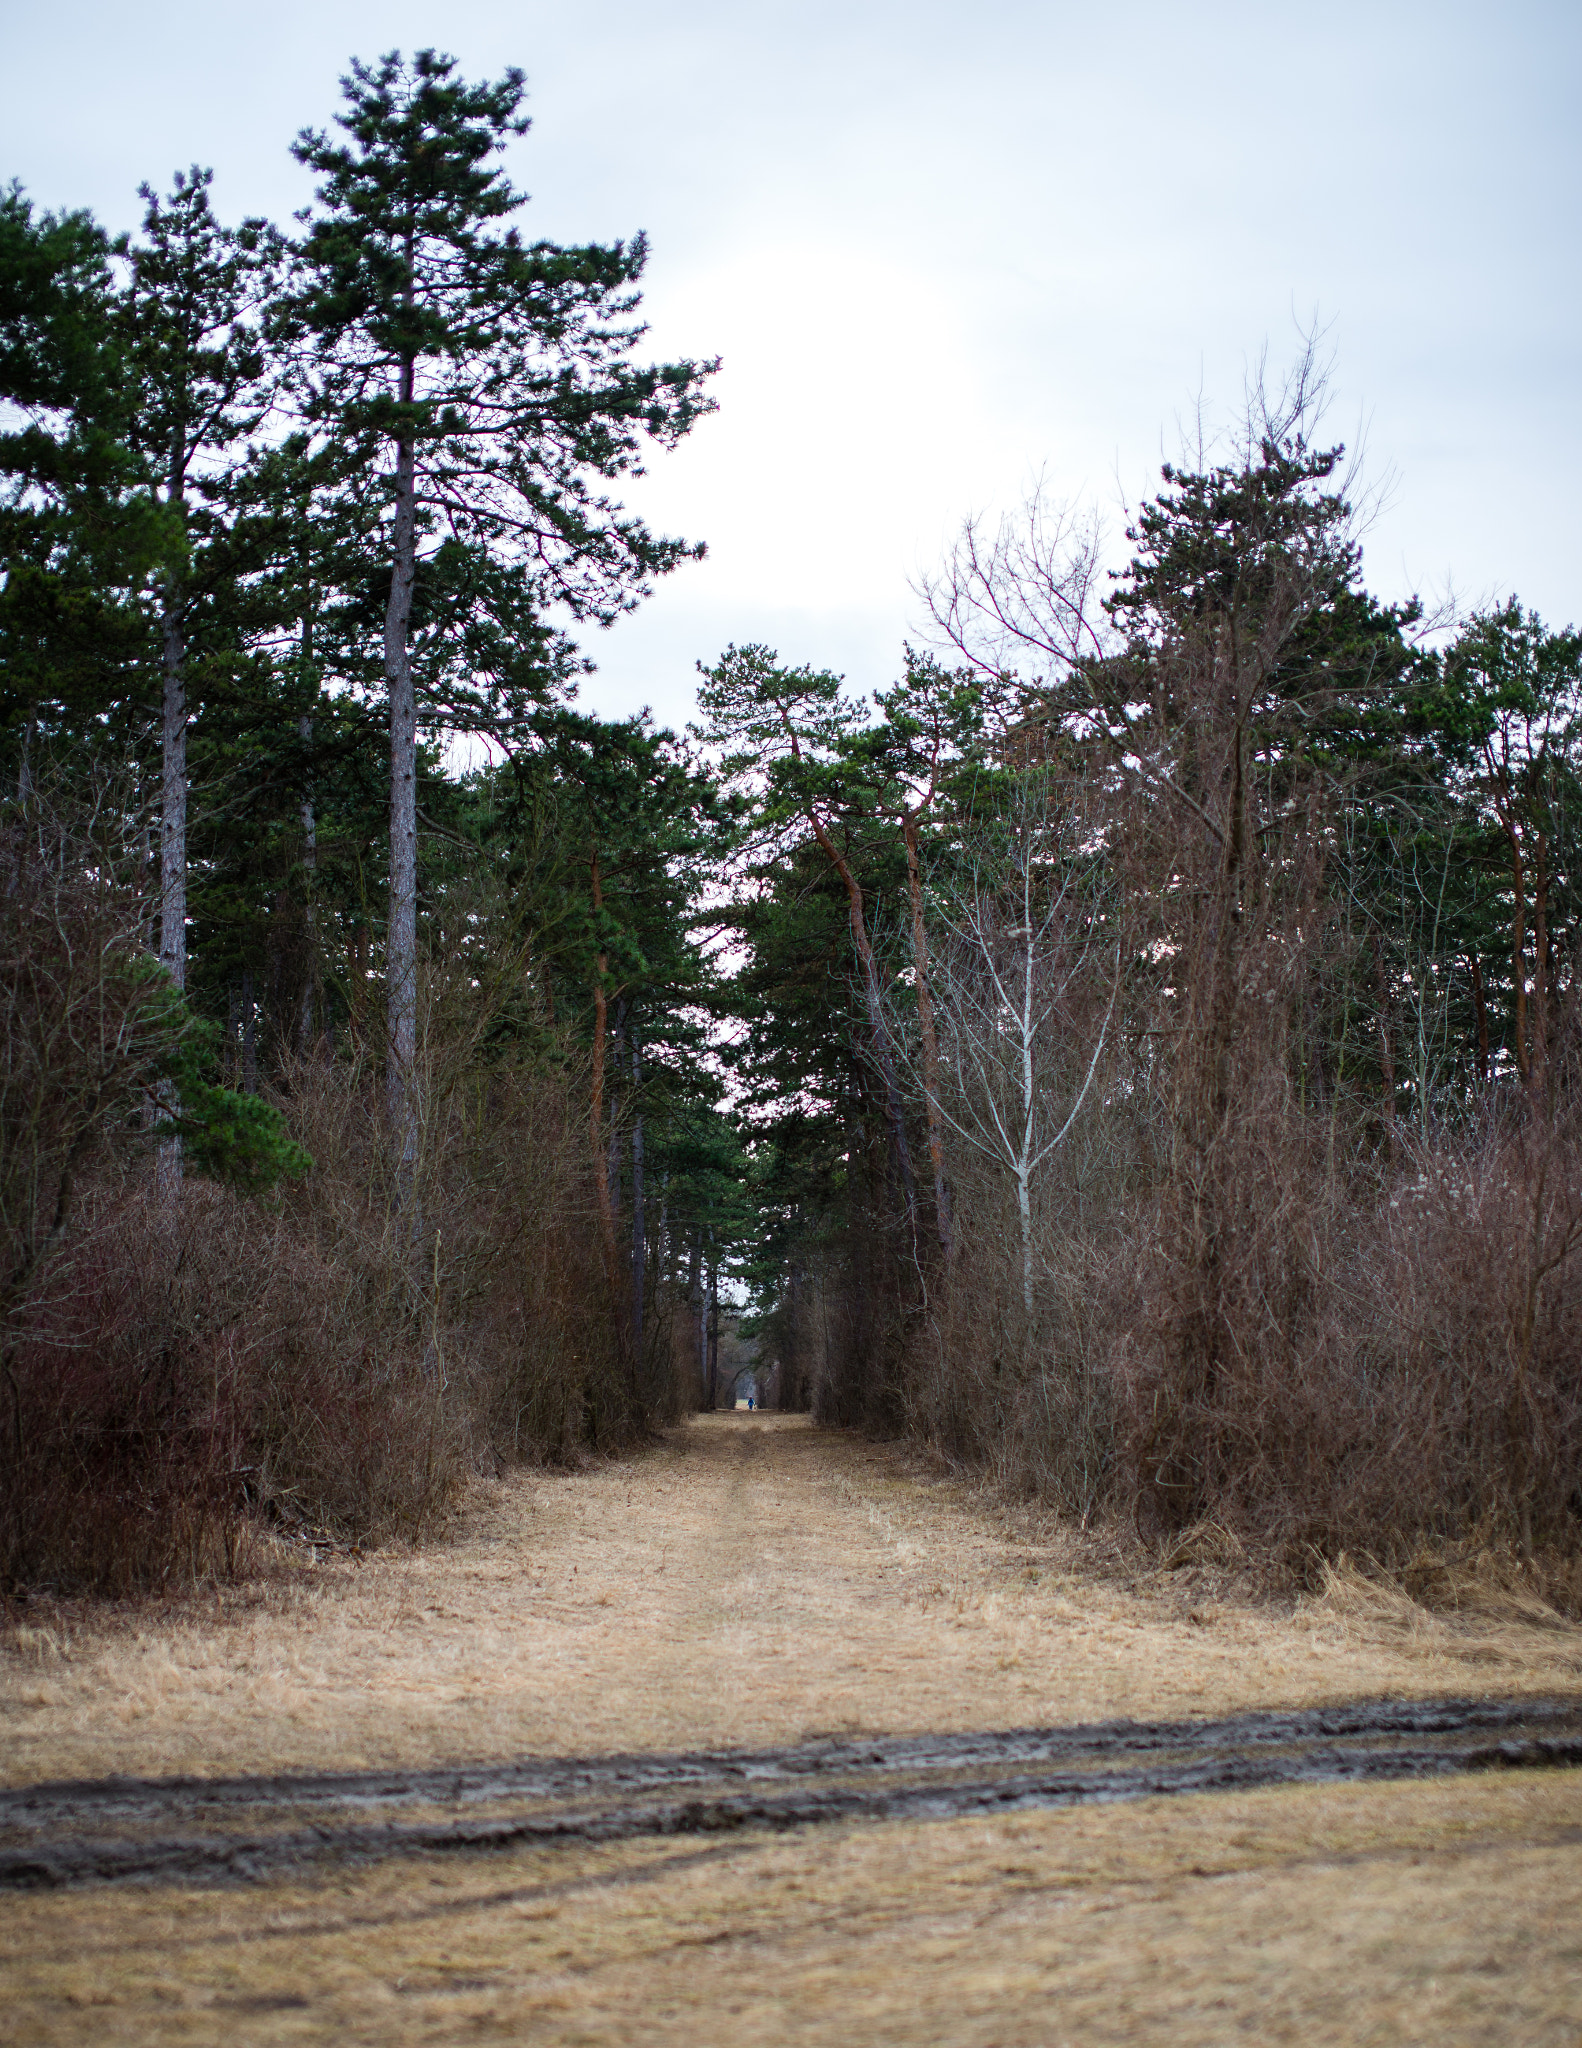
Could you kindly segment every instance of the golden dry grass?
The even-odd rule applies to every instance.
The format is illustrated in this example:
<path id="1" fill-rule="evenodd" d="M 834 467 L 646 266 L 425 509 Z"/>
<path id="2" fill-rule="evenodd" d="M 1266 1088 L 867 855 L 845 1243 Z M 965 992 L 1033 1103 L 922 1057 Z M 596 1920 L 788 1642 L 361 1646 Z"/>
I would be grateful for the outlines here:
<path id="1" fill-rule="evenodd" d="M 1189 1573 L 1161 1573 L 1140 1584 L 1090 1571 L 1080 1541 L 1055 1527 L 1034 1531 L 958 1485 L 933 1481 L 895 1453 L 813 1430 L 799 1417 L 699 1417 L 647 1458 L 577 1474 L 522 1474 L 486 1490 L 454 1544 L 297 1569 L 265 1589 L 99 1618 L 51 1616 L 15 1631 L 0 1661 L 0 1774 L 11 1783 L 62 1777 L 417 1764 L 516 1754 L 775 1743 L 823 1732 L 941 1730 L 1317 1704 L 1360 1696 L 1571 1691 L 1582 1673 L 1582 1630 L 1435 1614 L 1346 1573 L 1325 1597 L 1288 1608 L 1192 1593 Z"/>
<path id="2" fill-rule="evenodd" d="M 935 2042 L 986 2044 L 1135 2041 L 1582 2042 L 1582 1781 L 1568 1773 L 1446 1783 L 1297 1789 L 930 1824 L 855 1825 L 783 1838 L 542 1850 L 391 1866 L 242 1890 L 129 1889 L 7 1899 L 0 1969 L 0 2039 L 22 2042 L 158 2041 Z M 906 1732 L 1209 1713 L 1375 1696 L 1576 1691 L 1582 1632 L 1490 1612 L 1444 1617 L 1342 1571 L 1323 1596 L 1292 1608 L 1212 1597 L 1190 1566 L 1137 1580 L 1091 1571 L 1080 1539 L 1015 1518 L 889 1451 L 815 1432 L 797 1418 L 700 1418 L 643 1460 L 572 1475 L 526 1474 L 488 1490 L 452 1546 L 297 1570 L 259 1591 L 118 1616 L 44 1615 L 14 1633 L 0 1663 L 4 1780 L 429 1763 L 520 1754 L 767 1744 L 849 1729 Z"/>
<path id="3" fill-rule="evenodd" d="M 874 1825 L 718 1846 L 526 1852 L 234 1892 L 125 1890 L 27 1898 L 10 1907 L 0 2037 L 19 2043 L 404 2042 L 665 2043 L 949 2043 L 974 2048 L 1144 2042 L 1576 2044 L 1582 2020 L 1582 1782 L 1518 1773 L 1501 1779 L 1387 1787 L 1324 1787 L 917 1825 Z"/>

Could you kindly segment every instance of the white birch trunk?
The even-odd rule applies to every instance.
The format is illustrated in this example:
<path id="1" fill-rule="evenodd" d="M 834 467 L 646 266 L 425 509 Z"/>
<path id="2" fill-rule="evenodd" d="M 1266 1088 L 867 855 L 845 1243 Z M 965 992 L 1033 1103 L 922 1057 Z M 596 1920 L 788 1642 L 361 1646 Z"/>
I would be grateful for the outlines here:
<path id="1" fill-rule="evenodd" d="M 1016 1180 L 1021 1242 L 1022 1287 L 1024 1308 L 1030 1326 L 1033 1318 L 1034 1306 L 1032 1231 L 1028 1163 L 1025 1157 L 1016 1164 Z"/>

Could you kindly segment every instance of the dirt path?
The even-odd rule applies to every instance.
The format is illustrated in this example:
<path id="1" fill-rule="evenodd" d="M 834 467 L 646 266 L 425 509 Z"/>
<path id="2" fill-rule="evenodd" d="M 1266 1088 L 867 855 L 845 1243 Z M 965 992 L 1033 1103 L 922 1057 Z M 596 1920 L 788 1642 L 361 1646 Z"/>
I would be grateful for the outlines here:
<path id="1" fill-rule="evenodd" d="M 932 1483 L 892 1452 L 813 1430 L 799 1418 L 702 1418 L 644 1459 L 573 1476 L 529 1474 L 494 1488 L 459 1541 L 417 1553 L 327 1562 L 263 1593 L 59 1640 L 57 1630 L 27 1631 L 0 1668 L 1 1779 L 14 1785 L 55 1778 L 436 1765 L 519 1755 L 786 1744 L 828 1735 L 988 1729 L 1332 1704 L 1369 1696 L 1563 1694 L 1582 1685 L 1582 1631 L 1525 1629 L 1474 1620 L 1456 1627 L 1357 1586 L 1348 1600 L 1315 1602 L 1292 1615 L 1212 1599 L 1191 1570 L 1136 1587 L 1094 1578 L 1056 1530 L 1033 1542 L 956 1485 Z"/>
<path id="2" fill-rule="evenodd" d="M 1066 1737 L 1008 1751 L 995 1731 L 1483 1695 L 1513 1702 L 1501 1727 L 1409 1716 L 1394 1727 L 1278 1722 L 1260 1754 L 1300 1777 L 1309 1749 L 1456 1742 L 1488 1759 L 1501 1741 L 1568 1740 L 1582 1683 L 1582 1633 L 1487 1615 L 1446 1622 L 1351 1582 L 1289 1614 L 1220 1599 L 1194 1567 L 1133 1584 L 1093 1575 L 1058 1530 L 1032 1534 L 891 1454 L 775 1417 L 700 1420 L 636 1464 L 501 1484 L 452 1546 L 306 1569 L 268 1590 L 161 1621 L 24 1627 L 0 1659 L 5 1835 L 29 1852 L 82 1830 L 89 1780 L 334 1774 L 314 1852 L 256 1859 L 246 1889 L 194 1888 L 180 1860 L 150 1889 L 6 1897 L 16 1934 L 0 1963 L 0 2040 L 209 2040 L 245 2010 L 247 2041 L 436 2039 L 1021 2041 L 1224 2038 L 1254 2014 L 1264 2038 L 1577 2041 L 1582 2031 L 1582 1772 L 1515 1769 L 1454 1781 L 1222 1790 L 1211 1797 L 1086 1802 L 1101 1772 L 1143 1768 L 1190 1774 L 1214 1760 L 1205 1730 L 1164 1729 L 1147 1759 Z M 302 1821 L 296 1802 L 247 1790 L 217 1823 L 213 1783 L 186 1819 L 279 1842 Z M 333 1830 L 488 1824 L 471 1842 L 410 1840 L 398 1861 L 345 1860 Z M 501 1829 L 531 1790 L 537 1816 L 625 1815 L 615 1831 Z M 123 1786 L 112 1833 L 169 1844 L 172 1791 L 136 1817 Z M 658 1826 L 678 1754 L 694 1759 L 690 1823 Z M 1084 1794 L 1032 1812 L 1013 1787 L 1053 1774 Z M 522 1757 L 584 1759 L 572 1776 L 526 1784 Z M 482 1792 L 411 1775 L 476 1766 Z M 748 1752 L 760 1753 L 759 1781 L 735 1785 Z M 72 1780 L 49 1801 L 25 1789 Z"/>

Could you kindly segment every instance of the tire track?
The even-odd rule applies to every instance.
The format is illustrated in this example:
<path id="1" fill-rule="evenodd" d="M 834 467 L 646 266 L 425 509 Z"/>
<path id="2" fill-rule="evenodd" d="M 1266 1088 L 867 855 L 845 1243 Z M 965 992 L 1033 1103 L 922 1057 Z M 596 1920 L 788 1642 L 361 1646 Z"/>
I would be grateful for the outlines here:
<path id="1" fill-rule="evenodd" d="M 1214 1721 L 1116 1722 L 1069 1727 L 817 1742 L 777 1749 L 531 1759 L 436 1770 L 54 1783 L 0 1792 L 0 1889 L 64 1888 L 105 1883 L 251 1883 L 323 1864 L 549 1845 L 801 1828 L 841 1821 L 923 1819 L 1309 1783 L 1437 1777 L 1461 1772 L 1582 1765 L 1582 1696 L 1543 1700 L 1367 1701 L 1303 1712 L 1246 1714 Z"/>

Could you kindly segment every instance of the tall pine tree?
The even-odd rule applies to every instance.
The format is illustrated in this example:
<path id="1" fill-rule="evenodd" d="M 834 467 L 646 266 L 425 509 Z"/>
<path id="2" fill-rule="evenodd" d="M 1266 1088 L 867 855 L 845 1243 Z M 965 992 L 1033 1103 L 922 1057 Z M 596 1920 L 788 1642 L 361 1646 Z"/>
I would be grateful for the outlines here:
<path id="1" fill-rule="evenodd" d="M 316 429 L 360 450 L 379 509 L 388 575 L 383 666 L 390 704 L 391 848 L 387 944 L 388 1100 L 406 1180 L 415 1164 L 419 1114 L 416 1079 L 417 935 L 416 701 L 411 636 L 425 580 L 463 581 L 464 558 L 479 589 L 507 574 L 536 610 L 606 623 L 645 595 L 652 578 L 702 549 L 655 536 L 602 493 L 602 482 L 639 471 L 642 437 L 671 446 L 710 405 L 701 388 L 712 365 L 685 362 L 643 367 L 628 360 L 644 329 L 632 322 L 646 241 L 566 248 L 524 241 L 511 221 L 525 201 L 494 159 L 525 130 L 523 74 L 513 69 L 496 82 L 463 83 L 451 59 L 429 50 L 352 67 L 338 124 L 344 139 L 305 130 L 294 152 L 321 180 L 300 252 L 301 278 L 288 321 L 312 357 L 307 412 Z"/>

